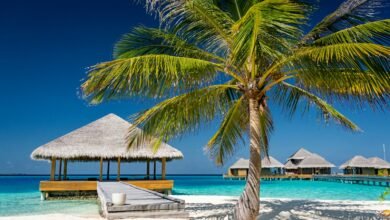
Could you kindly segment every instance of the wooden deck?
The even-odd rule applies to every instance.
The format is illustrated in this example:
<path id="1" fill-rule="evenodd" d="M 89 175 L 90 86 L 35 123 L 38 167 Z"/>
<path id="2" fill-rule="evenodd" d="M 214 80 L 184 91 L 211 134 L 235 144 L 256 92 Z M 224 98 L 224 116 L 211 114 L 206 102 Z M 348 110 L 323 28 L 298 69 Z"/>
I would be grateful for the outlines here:
<path id="1" fill-rule="evenodd" d="M 261 180 L 270 180 L 268 181 L 277 180 L 308 180 L 312 179 L 313 175 L 308 174 L 300 174 L 298 175 L 267 175 L 261 176 Z M 224 179 L 237 180 L 246 180 L 246 176 L 240 176 L 224 175 L 223 177 Z"/>
<path id="2" fill-rule="evenodd" d="M 390 186 L 390 176 L 379 176 L 359 175 L 316 175 L 312 177 L 314 180 L 319 181 L 337 182 L 355 184 L 371 185 L 386 186 Z"/>
<path id="3" fill-rule="evenodd" d="M 40 181 L 40 190 L 42 194 L 42 199 L 46 199 L 52 194 L 57 193 L 61 193 L 65 195 L 68 192 L 88 192 L 92 193 L 97 192 L 97 185 L 100 181 L 81 181 L 72 180 L 68 181 Z M 121 181 L 135 186 L 168 194 L 170 194 L 174 184 L 174 180 L 130 180 L 126 181 Z"/>
<path id="4" fill-rule="evenodd" d="M 188 213 L 184 212 L 185 205 L 185 201 L 142 188 L 123 182 L 97 182 L 97 189 L 102 215 L 108 219 L 125 218 L 161 218 L 165 217 L 174 218 L 181 218 L 188 217 Z M 122 193 L 126 194 L 126 201 L 124 205 L 114 205 L 112 202 L 112 193 Z"/>

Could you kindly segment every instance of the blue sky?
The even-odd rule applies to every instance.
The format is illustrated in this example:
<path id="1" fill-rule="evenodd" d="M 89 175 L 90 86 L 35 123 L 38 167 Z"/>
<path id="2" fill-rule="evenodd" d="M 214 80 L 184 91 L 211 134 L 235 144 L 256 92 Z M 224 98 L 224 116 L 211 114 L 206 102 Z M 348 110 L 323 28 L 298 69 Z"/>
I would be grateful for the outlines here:
<path id="1" fill-rule="evenodd" d="M 157 22 L 150 16 L 146 14 L 145 9 L 129 0 L 85 0 L 81 1 L 75 0 L 62 1 L 54 0 L 17 0 L 0 2 L 0 63 L 1 67 L 0 94 L 0 173 L 49 173 L 49 164 L 45 162 L 38 162 L 30 160 L 30 153 L 37 147 L 53 139 L 111 112 L 125 118 L 152 105 L 152 101 L 144 100 L 124 100 L 107 103 L 96 106 L 90 106 L 78 96 L 78 88 L 85 77 L 86 68 L 96 63 L 111 59 L 113 45 L 121 36 L 136 25 L 157 26 Z M 332 124 L 326 125 L 322 123 L 312 113 L 303 117 L 299 115 L 291 120 L 274 107 L 275 132 L 272 137 L 270 147 L 271 155 L 283 162 L 291 154 L 302 146 L 323 156 L 337 165 L 357 154 L 383 157 L 382 144 L 386 144 L 389 158 L 390 146 L 389 134 L 390 128 L 390 116 L 382 112 L 374 112 L 369 109 L 357 110 L 339 109 L 346 115 L 356 122 L 365 132 L 359 133 L 352 133 Z M 169 143 L 181 150 L 185 156 L 184 160 L 168 163 L 168 174 L 183 173 L 211 174 L 224 172 L 227 166 L 240 157 L 248 157 L 248 148 L 244 146 L 222 167 L 216 167 L 202 149 L 215 130 L 217 124 L 213 123 L 196 133 L 186 135 L 180 139 L 173 140 Z M 94 163 L 70 164 L 69 173 L 97 173 L 98 165 Z M 321 1 L 321 10 L 314 16 L 312 24 L 336 8 L 341 0 Z M 127 173 L 144 173 L 144 164 L 127 164 L 121 168 Z"/>

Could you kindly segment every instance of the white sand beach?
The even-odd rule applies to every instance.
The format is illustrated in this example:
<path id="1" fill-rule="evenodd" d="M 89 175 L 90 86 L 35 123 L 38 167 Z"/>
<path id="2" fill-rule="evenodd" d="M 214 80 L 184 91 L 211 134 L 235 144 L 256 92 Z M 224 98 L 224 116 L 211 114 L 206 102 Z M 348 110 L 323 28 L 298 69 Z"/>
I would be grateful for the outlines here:
<path id="1" fill-rule="evenodd" d="M 384 210 L 390 209 L 390 201 L 383 202 L 377 201 L 356 201 L 322 200 L 302 200 L 280 199 L 271 199 L 263 198 L 261 202 L 261 219 L 276 219 L 280 220 L 295 219 L 300 219 L 304 220 L 315 219 L 327 220 L 334 219 L 383 219 L 379 213 Z M 238 197 L 222 196 L 212 196 L 184 195 L 175 197 L 186 200 L 186 209 L 189 213 L 191 219 L 231 219 L 234 205 Z M 0 220 L 88 220 L 92 220 L 103 219 L 98 214 L 94 215 L 79 215 L 76 213 L 70 213 L 68 214 L 56 214 L 40 215 L 22 216 L 0 217 Z"/>

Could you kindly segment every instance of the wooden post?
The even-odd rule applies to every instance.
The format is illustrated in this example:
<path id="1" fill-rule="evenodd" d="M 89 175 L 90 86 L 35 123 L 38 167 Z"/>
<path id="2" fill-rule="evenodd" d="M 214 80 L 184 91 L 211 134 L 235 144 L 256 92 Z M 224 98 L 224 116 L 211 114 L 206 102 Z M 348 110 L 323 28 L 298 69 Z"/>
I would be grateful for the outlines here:
<path id="1" fill-rule="evenodd" d="M 166 172 L 166 158 L 162 158 L 161 164 L 162 163 L 161 167 L 162 171 L 161 172 L 161 176 L 162 180 L 165 180 Z"/>
<path id="2" fill-rule="evenodd" d="M 154 180 L 156 180 L 156 160 L 154 160 Z"/>
<path id="3" fill-rule="evenodd" d="M 150 179 L 150 163 L 149 159 L 145 162 L 147 163 L 146 170 L 146 179 Z"/>
<path id="4" fill-rule="evenodd" d="M 100 168 L 99 177 L 99 181 L 102 181 L 103 169 L 103 158 L 100 158 Z"/>
<path id="5" fill-rule="evenodd" d="M 62 166 L 62 159 L 60 159 L 59 162 L 59 168 L 58 179 L 60 182 L 61 178 Z"/>
<path id="6" fill-rule="evenodd" d="M 107 177 L 106 175 L 107 180 L 109 180 L 109 176 L 110 164 L 110 160 L 108 160 L 107 165 Z"/>
<path id="7" fill-rule="evenodd" d="M 120 181 L 120 166 L 121 160 L 119 156 L 117 163 L 117 167 L 118 165 L 117 170 L 117 181 Z"/>
<path id="8" fill-rule="evenodd" d="M 53 181 L 55 180 L 55 176 L 56 164 L 56 159 L 53 157 L 51 160 L 51 167 L 50 180 Z"/>
<path id="9" fill-rule="evenodd" d="M 66 180 L 67 178 L 67 159 L 64 159 L 64 167 L 63 176 L 63 180 Z"/>

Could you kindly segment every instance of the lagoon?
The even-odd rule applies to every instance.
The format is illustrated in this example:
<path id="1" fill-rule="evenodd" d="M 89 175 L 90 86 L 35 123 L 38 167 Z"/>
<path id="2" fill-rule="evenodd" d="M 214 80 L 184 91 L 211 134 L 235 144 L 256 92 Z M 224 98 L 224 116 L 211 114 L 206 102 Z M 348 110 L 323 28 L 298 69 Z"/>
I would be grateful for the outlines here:
<path id="1" fill-rule="evenodd" d="M 40 201 L 39 181 L 48 179 L 48 176 L 0 176 L 0 216 L 23 215 L 31 215 L 55 213 L 65 213 L 96 214 L 98 211 L 97 201 L 93 199 L 89 200 L 64 200 Z M 283 181 L 262 181 L 261 186 L 261 198 L 278 198 L 293 199 L 316 200 L 340 200 L 363 201 L 379 201 L 379 196 L 385 189 L 385 187 L 329 182 L 302 180 L 285 180 Z M 172 195 L 208 195 L 239 196 L 245 185 L 245 181 L 241 180 L 229 180 L 223 179 L 221 175 L 172 175 L 167 178 L 175 180 Z M 83 179 L 88 178 L 85 176 L 69 176 L 73 179 Z M 136 176 L 129 176 L 130 179 Z"/>

